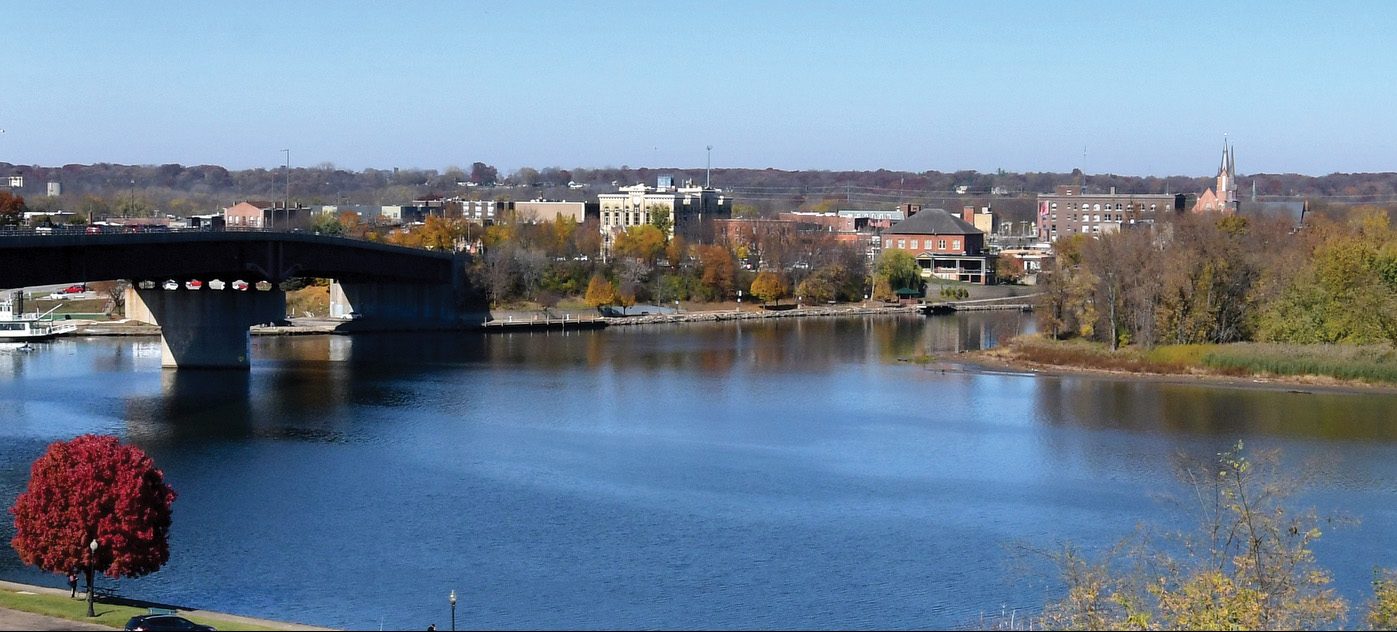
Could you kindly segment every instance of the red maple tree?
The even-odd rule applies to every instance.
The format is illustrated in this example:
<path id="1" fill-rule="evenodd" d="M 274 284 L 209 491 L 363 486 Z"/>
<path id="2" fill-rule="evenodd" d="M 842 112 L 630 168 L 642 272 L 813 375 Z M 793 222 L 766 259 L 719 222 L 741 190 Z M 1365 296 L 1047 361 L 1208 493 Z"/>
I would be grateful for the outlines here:
<path id="1" fill-rule="evenodd" d="M 11 544 L 23 562 L 57 574 L 80 568 L 92 586 L 92 568 L 111 577 L 137 577 L 157 571 L 170 557 L 167 539 L 171 523 L 171 507 L 176 495 L 150 457 L 134 446 L 122 445 L 115 436 L 83 435 L 68 441 L 55 442 L 32 464 L 29 484 L 10 510 L 14 514 L 16 533 Z M 99 543 L 94 559 L 90 559 L 89 544 L 95 539 Z"/>
<path id="2" fill-rule="evenodd" d="M 23 197 L 14 195 L 8 191 L 0 191 L 0 225 L 15 225 L 19 224 L 23 214 L 27 209 Z"/>

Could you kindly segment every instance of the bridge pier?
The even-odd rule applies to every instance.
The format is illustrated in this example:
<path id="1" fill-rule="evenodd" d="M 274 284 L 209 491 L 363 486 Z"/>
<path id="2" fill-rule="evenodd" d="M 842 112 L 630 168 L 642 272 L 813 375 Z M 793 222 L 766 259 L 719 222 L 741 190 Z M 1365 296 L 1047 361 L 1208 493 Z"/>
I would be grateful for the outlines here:
<path id="1" fill-rule="evenodd" d="M 479 325 L 488 319 L 488 309 L 482 300 L 474 299 L 458 284 L 434 284 L 355 282 L 344 282 L 333 280 L 330 287 L 330 314 L 332 318 L 347 318 L 350 313 L 360 313 L 364 319 L 352 328 L 362 330 L 377 329 L 449 329 Z"/>
<path id="2" fill-rule="evenodd" d="M 186 290 L 139 289 L 133 286 L 126 293 L 126 313 L 128 318 L 159 325 L 161 329 L 162 367 L 169 368 L 233 369 L 248 370 L 250 366 L 250 326 L 258 324 L 282 321 L 285 317 L 285 293 L 280 291 Z"/>

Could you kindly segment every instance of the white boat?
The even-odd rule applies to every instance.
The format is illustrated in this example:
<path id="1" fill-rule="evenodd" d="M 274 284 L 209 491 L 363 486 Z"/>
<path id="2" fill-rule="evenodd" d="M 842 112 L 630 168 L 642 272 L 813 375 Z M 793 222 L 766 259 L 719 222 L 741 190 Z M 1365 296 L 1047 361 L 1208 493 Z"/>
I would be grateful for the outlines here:
<path id="1" fill-rule="evenodd" d="M 56 321 L 49 317 L 58 307 L 56 306 L 43 314 L 23 314 L 23 291 L 19 290 L 0 296 L 0 342 L 9 343 L 24 343 L 50 339 L 58 336 L 72 333 L 77 330 L 77 325 L 61 321 Z"/>

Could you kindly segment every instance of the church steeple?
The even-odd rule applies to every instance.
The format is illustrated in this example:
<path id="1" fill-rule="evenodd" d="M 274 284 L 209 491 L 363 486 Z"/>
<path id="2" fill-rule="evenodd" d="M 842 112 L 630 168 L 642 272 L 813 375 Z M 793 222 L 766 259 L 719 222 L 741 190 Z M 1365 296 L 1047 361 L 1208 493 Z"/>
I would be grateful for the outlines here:
<path id="1" fill-rule="evenodd" d="M 1238 202 L 1235 162 L 1235 148 L 1228 143 L 1225 136 L 1224 140 L 1223 155 L 1217 178 L 1217 185 L 1216 192 L 1218 200 L 1225 205 L 1225 210 L 1235 210 Z"/>

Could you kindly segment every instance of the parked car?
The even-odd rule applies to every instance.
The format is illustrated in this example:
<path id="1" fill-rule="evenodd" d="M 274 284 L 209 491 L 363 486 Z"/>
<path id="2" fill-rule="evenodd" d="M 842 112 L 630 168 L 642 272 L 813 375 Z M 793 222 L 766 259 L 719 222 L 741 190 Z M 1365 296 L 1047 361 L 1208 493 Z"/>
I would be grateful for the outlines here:
<path id="1" fill-rule="evenodd" d="M 215 627 L 198 624 L 179 616 L 167 614 L 155 614 L 153 615 L 141 615 L 133 617 L 128 621 L 124 629 L 128 631 L 214 631 Z"/>
<path id="2" fill-rule="evenodd" d="M 72 298 L 76 298 L 76 295 L 81 294 L 87 291 L 86 285 L 73 285 L 50 293 L 47 297 L 50 300 L 63 300 Z"/>

